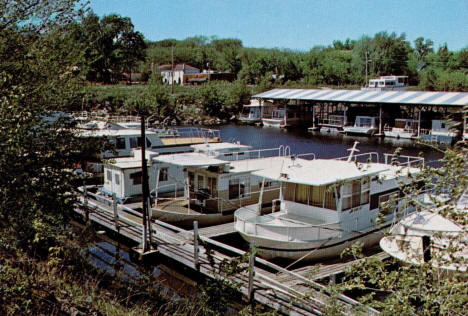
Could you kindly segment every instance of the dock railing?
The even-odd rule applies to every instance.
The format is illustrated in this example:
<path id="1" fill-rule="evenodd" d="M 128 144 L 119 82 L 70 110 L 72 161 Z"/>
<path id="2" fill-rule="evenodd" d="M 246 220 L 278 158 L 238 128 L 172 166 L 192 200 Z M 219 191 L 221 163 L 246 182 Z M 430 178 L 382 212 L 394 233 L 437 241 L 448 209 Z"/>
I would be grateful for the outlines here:
<path id="1" fill-rule="evenodd" d="M 156 224 L 180 236 L 184 236 L 187 242 L 193 242 L 194 251 L 193 264 L 193 268 L 199 270 L 202 263 L 198 255 L 200 253 L 198 240 L 229 252 L 238 256 L 245 256 L 247 252 L 198 234 L 198 228 L 192 231 L 188 231 L 173 225 L 157 220 L 152 220 L 151 229 L 153 236 L 157 236 L 164 241 L 164 233 L 158 232 Z M 120 221 L 124 221 L 128 225 L 132 225 L 142 227 L 142 223 L 121 216 L 121 211 L 141 219 L 141 213 L 125 206 L 88 191 L 85 186 L 77 189 L 83 196 L 82 205 L 91 204 L 95 212 L 106 213 L 114 217 L 115 223 L 115 229 L 119 232 Z M 254 280 L 260 283 L 272 288 L 276 291 L 294 296 L 299 304 L 306 308 L 312 301 L 315 305 L 324 306 L 328 303 L 319 298 L 311 296 L 305 298 L 303 293 L 298 291 L 280 282 L 260 273 L 249 273 L 249 283 L 253 284 Z M 251 256 L 252 265 L 250 269 L 254 269 L 255 263 L 265 266 L 274 271 L 288 275 L 302 282 L 317 291 L 321 292 L 330 297 L 332 293 L 330 292 L 329 288 L 305 277 L 277 265 L 267 260 L 258 257 L 253 254 Z M 357 306 L 362 307 L 362 304 L 355 300 L 342 294 L 338 294 L 335 298 L 351 306 Z M 376 310 L 368 307 L 364 307 L 369 314 L 376 315 L 380 313 Z M 314 310 L 314 314 L 316 313 L 321 314 L 321 311 L 310 305 L 308 309 Z M 87 197 L 92 197 L 101 204 L 92 201 Z M 249 296 L 252 294 L 249 286 Z M 193 228 L 197 228 L 196 223 Z M 169 235 L 167 240 L 171 240 Z M 165 241 L 166 245 L 169 242 Z"/>

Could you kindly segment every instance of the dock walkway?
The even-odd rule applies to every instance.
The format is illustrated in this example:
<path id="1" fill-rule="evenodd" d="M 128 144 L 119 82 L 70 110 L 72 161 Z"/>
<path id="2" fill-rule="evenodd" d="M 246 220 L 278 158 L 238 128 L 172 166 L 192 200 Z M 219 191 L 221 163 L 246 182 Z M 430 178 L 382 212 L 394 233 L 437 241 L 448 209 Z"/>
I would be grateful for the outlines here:
<path id="1" fill-rule="evenodd" d="M 243 271 L 232 275 L 226 275 L 221 268 L 226 261 L 247 254 L 244 251 L 213 240 L 206 236 L 215 236 L 228 230 L 228 225 L 218 225 L 221 227 L 200 229 L 198 238 L 199 244 L 198 256 L 194 256 L 196 247 L 194 232 L 185 230 L 160 221 L 155 221 L 151 224 L 152 238 L 151 243 L 158 253 L 189 267 L 210 278 L 229 281 L 237 285 L 240 292 L 246 297 L 288 315 L 321 315 L 324 307 L 328 305 L 330 296 L 326 287 L 296 272 L 289 271 L 261 258 L 255 257 L 254 273 L 249 273 L 248 263 L 242 264 Z M 107 205 L 108 201 L 85 198 L 81 195 L 79 207 L 75 211 L 84 217 L 88 213 L 89 220 L 100 225 L 106 229 L 128 238 L 138 244 L 141 244 L 143 227 L 141 218 L 138 212 L 121 205 Z M 356 301 L 344 295 L 339 295 L 337 298 L 344 307 L 347 315 L 360 304 Z M 378 314 L 377 310 L 369 309 L 369 314 Z M 283 280 L 284 276 L 288 276 L 288 283 Z M 88 196 L 94 196 L 91 192 Z M 88 208 L 88 212 L 83 211 Z"/>

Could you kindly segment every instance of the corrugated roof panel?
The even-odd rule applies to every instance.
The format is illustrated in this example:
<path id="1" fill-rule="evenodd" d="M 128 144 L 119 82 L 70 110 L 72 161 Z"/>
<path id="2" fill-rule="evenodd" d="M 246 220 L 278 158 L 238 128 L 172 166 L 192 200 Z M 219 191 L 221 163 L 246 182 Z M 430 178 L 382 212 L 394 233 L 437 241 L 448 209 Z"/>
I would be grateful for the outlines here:
<path id="1" fill-rule="evenodd" d="M 332 90 L 327 92 L 328 93 L 317 98 L 319 99 L 322 100 L 334 100 L 335 97 L 336 99 L 338 95 L 343 93 L 343 91 L 341 90 Z"/>
<path id="2" fill-rule="evenodd" d="M 346 93 L 340 97 L 340 100 L 345 101 L 349 101 L 349 99 L 353 96 L 358 94 L 362 92 L 359 90 L 348 90 L 348 93 Z"/>
<path id="3" fill-rule="evenodd" d="M 430 102 L 432 104 L 438 104 L 443 103 L 448 100 L 455 96 L 456 96 L 460 93 L 454 92 L 449 92 L 445 93 L 441 96 Z"/>
<path id="4" fill-rule="evenodd" d="M 417 104 L 419 103 L 423 103 L 427 100 L 431 100 L 437 98 L 439 94 L 440 93 L 434 92 L 424 92 L 422 94 L 408 100 L 407 103 Z"/>
<path id="5" fill-rule="evenodd" d="M 399 91 L 389 91 L 391 92 L 387 92 L 381 93 L 374 97 L 369 99 L 368 102 L 375 102 L 382 101 L 386 99 L 394 96 Z"/>
<path id="6" fill-rule="evenodd" d="M 390 103 L 403 104 L 437 105 L 456 106 L 468 105 L 468 92 L 442 92 L 420 91 L 383 91 L 361 90 L 341 90 L 329 89 L 325 90 L 319 89 L 275 89 L 253 96 L 257 98 L 312 100 L 322 101 L 324 100 L 336 102 Z"/>
<path id="7" fill-rule="evenodd" d="M 465 93 L 467 94 L 463 96 L 463 95 L 458 98 L 457 99 L 454 103 L 454 104 L 459 105 L 468 105 L 468 93 Z"/>
<path id="8" fill-rule="evenodd" d="M 313 89 L 315 90 L 309 89 L 305 89 L 301 92 L 296 94 L 293 98 L 296 99 L 300 99 L 308 95 L 310 95 L 317 92 L 317 91 L 321 91 L 319 90 Z"/>
<path id="9" fill-rule="evenodd" d="M 364 102 L 368 100 L 372 97 L 379 93 L 379 91 L 367 91 L 361 95 L 354 96 L 352 101 L 362 101 Z"/>

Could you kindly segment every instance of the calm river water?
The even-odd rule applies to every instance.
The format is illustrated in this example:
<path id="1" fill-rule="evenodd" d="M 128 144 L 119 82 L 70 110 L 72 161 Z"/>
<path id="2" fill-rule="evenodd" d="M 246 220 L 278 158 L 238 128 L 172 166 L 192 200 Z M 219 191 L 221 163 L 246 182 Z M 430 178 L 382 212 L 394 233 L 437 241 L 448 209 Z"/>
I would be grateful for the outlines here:
<path id="1" fill-rule="evenodd" d="M 358 148 L 362 154 L 368 152 L 389 153 L 393 153 L 398 147 L 402 147 L 401 155 L 407 155 L 418 156 L 421 152 L 426 161 L 431 161 L 441 159 L 442 155 L 426 146 L 416 145 L 413 141 L 401 139 L 382 138 L 359 136 L 346 136 L 335 132 L 316 132 L 310 133 L 305 129 L 290 129 L 286 130 L 282 129 L 251 126 L 227 125 L 219 127 L 221 134 L 222 141 L 238 141 L 243 144 L 251 145 L 254 149 L 273 148 L 281 146 L 279 145 L 289 146 L 291 150 L 291 154 L 315 153 L 317 158 L 333 158 L 347 156 L 348 152 L 347 149 L 352 147 L 355 141 L 359 141 Z"/>

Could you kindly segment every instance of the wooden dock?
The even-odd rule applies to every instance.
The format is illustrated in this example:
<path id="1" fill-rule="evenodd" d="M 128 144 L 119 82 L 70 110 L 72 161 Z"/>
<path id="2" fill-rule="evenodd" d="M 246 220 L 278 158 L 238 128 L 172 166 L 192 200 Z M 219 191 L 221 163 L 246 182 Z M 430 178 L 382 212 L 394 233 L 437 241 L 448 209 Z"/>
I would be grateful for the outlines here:
<path id="1" fill-rule="evenodd" d="M 246 254 L 246 252 L 211 239 L 209 236 L 217 236 L 233 231 L 233 223 L 192 231 L 188 231 L 160 221 L 155 221 L 151 224 L 152 238 L 151 243 L 157 252 L 199 272 L 207 277 L 229 281 L 237 285 L 240 292 L 248 299 L 258 302 L 287 315 L 323 315 L 322 310 L 329 304 L 330 296 L 327 287 L 318 283 L 307 277 L 307 271 L 289 271 L 266 260 L 254 256 L 250 256 L 252 270 L 247 263 L 243 264 L 244 270 L 234 275 L 226 275 L 222 270 L 222 266 L 226 261 Z M 76 212 L 108 230 L 112 231 L 133 241 L 139 245 L 142 240 L 143 228 L 141 216 L 138 212 L 122 205 L 112 204 L 91 193 L 87 193 L 87 199 L 80 195 L 80 205 L 76 208 Z M 338 295 L 337 299 L 344 308 L 347 314 L 351 313 L 360 303 L 344 295 Z M 376 310 L 368 309 L 368 314 L 379 314 Z M 329 273 L 324 271 L 322 275 Z"/>

